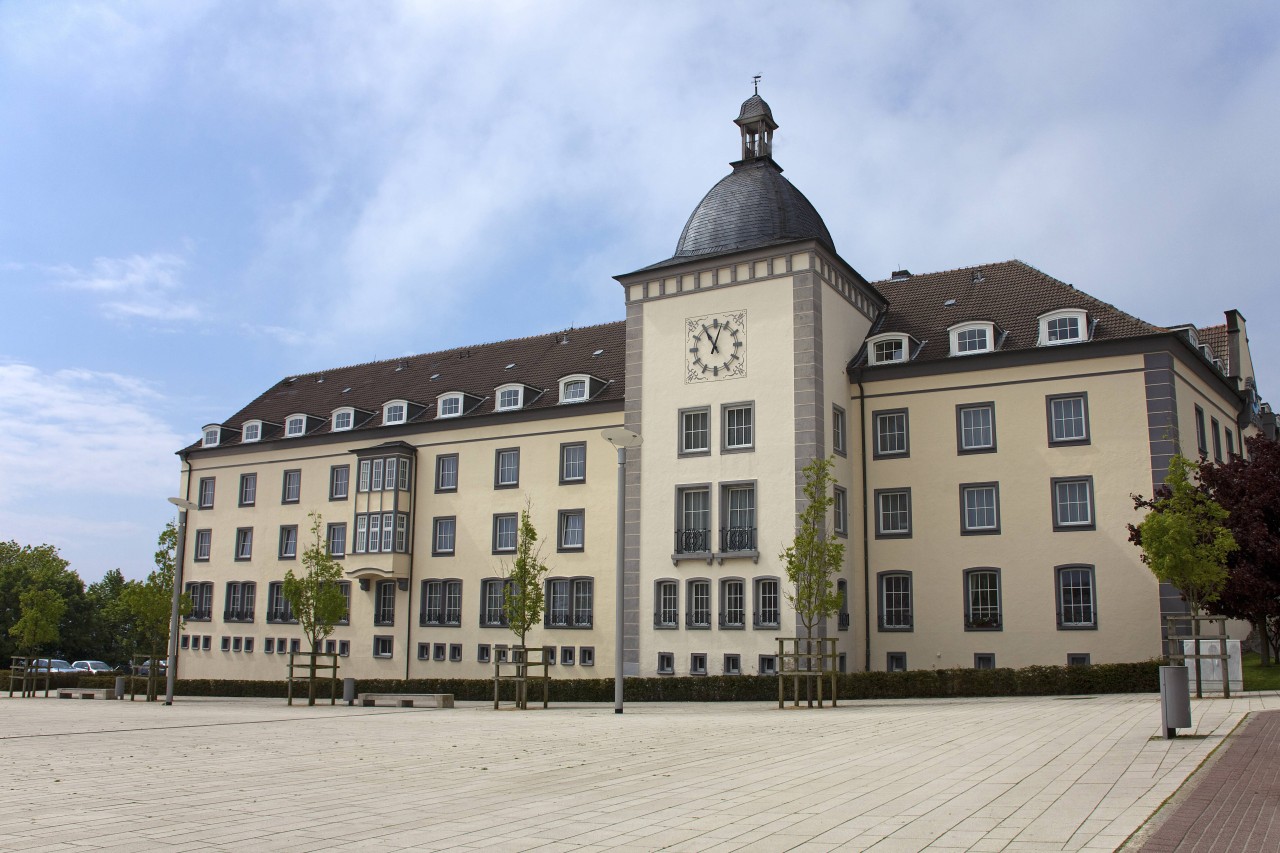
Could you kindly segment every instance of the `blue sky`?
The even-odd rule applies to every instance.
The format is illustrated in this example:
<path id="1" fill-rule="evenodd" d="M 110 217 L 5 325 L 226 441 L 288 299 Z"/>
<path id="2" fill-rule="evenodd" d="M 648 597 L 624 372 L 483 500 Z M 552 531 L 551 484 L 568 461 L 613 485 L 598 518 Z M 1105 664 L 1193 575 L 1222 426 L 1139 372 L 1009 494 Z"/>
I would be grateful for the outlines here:
<path id="1" fill-rule="evenodd" d="M 6 321 L 0 345 L 0 539 L 54 543 L 87 581 L 116 566 L 132 577 L 144 576 L 178 482 L 176 451 L 286 374 L 622 318 L 617 275 L 669 256 L 687 215 L 737 155 L 736 113 L 755 73 L 780 125 L 774 155 L 823 215 L 842 256 L 873 281 L 902 266 L 921 273 L 1017 257 L 1155 324 L 1218 323 L 1228 307 L 1246 314 L 1263 395 L 1276 398 L 1276 236 L 1280 231 L 1280 7 L 1273 3 L 613 3 L 9 2 L 0 4 L 0 289 Z"/>

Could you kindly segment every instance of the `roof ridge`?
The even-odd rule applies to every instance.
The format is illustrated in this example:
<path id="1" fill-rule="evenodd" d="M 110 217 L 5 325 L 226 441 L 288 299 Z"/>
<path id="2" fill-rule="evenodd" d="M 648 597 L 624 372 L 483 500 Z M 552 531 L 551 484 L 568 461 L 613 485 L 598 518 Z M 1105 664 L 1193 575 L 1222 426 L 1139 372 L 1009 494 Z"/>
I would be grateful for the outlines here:
<path id="1" fill-rule="evenodd" d="M 950 273 L 961 272 L 1007 265 L 1012 264 L 1021 264 L 1038 273 L 1045 275 L 1042 271 L 1029 264 L 1018 259 L 1012 258 L 1004 261 L 974 264 L 966 266 L 928 272 L 911 274 L 910 278 L 918 278 L 928 276 L 942 275 Z M 891 277 L 870 282 L 874 285 L 881 283 L 898 283 L 909 279 L 901 278 L 896 278 Z"/>

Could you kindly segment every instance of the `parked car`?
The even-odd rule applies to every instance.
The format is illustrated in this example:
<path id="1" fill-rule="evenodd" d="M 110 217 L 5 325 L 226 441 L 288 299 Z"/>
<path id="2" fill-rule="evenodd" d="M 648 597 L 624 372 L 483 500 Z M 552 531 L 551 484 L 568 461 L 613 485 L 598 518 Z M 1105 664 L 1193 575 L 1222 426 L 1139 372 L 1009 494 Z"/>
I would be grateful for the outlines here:
<path id="1" fill-rule="evenodd" d="M 147 660 L 137 667 L 136 674 L 143 677 L 150 675 L 152 662 Z M 155 662 L 157 675 L 165 675 L 167 668 L 167 660 L 161 659 Z"/>
<path id="2" fill-rule="evenodd" d="M 47 671 L 54 674 L 61 673 L 76 673 L 80 671 L 72 667 L 72 665 L 65 660 L 57 659 L 35 659 L 31 664 L 31 668 L 38 671 L 43 672 Z"/>
<path id="3" fill-rule="evenodd" d="M 72 663 L 72 667 L 76 670 L 84 673 L 95 674 L 108 674 L 116 671 L 115 668 L 102 661 L 92 660 L 81 660 Z"/>

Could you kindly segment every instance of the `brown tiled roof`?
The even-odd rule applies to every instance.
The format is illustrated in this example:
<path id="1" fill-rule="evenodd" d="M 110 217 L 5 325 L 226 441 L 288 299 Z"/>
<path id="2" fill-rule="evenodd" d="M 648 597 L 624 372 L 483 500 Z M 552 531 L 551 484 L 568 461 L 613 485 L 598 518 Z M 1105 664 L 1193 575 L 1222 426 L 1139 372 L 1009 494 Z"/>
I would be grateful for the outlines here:
<path id="1" fill-rule="evenodd" d="M 1021 261 L 1010 261 L 874 282 L 875 286 L 890 304 L 871 332 L 906 332 L 922 345 L 913 361 L 931 361 L 949 358 L 949 327 L 965 321 L 990 321 L 995 324 L 1000 351 L 1031 349 L 1037 347 L 1040 315 L 1059 309 L 1078 308 L 1087 310 L 1094 340 L 1107 340 L 1160 333 L 1164 331 L 1048 275 Z M 850 366 L 856 366 L 866 360 L 861 351 Z"/>
<path id="2" fill-rule="evenodd" d="M 1213 353 L 1215 358 L 1219 359 L 1227 369 L 1226 373 L 1230 376 L 1231 368 L 1229 361 L 1228 336 L 1226 323 L 1197 329 L 1197 338 L 1200 344 L 1207 345 Z"/>
<path id="3" fill-rule="evenodd" d="M 355 365 L 284 378 L 222 423 L 238 430 L 245 421 L 259 419 L 281 425 L 289 415 L 304 413 L 323 419 L 323 425 L 308 432 L 309 436 L 328 433 L 330 412 L 348 406 L 376 413 L 361 426 L 358 416 L 355 434 L 381 425 L 382 406 L 389 401 L 401 399 L 429 407 L 410 419 L 411 424 L 435 420 L 435 399 L 442 393 L 458 391 L 486 400 L 467 416 L 492 414 L 496 387 L 517 382 L 545 392 L 534 401 L 527 391 L 523 411 L 549 409 L 558 405 L 558 380 L 570 374 L 589 374 L 607 383 L 591 400 L 620 402 L 624 399 L 625 323 L 621 321 L 560 332 Z M 281 435 L 278 430 L 263 436 L 267 442 Z M 240 442 L 237 434 L 230 443 Z"/>

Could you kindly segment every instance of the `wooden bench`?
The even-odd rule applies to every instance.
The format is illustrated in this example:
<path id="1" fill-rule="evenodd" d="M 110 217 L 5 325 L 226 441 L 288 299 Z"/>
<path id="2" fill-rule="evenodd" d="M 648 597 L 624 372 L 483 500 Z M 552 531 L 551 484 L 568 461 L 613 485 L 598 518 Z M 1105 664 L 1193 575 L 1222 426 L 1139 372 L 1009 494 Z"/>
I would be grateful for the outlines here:
<path id="1" fill-rule="evenodd" d="M 57 694 L 59 699 L 115 699 L 116 696 L 114 688 L 57 688 Z"/>
<path id="2" fill-rule="evenodd" d="M 454 694 L 411 694 L 389 693 L 365 693 L 358 696 L 358 704 L 364 707 L 372 707 L 381 704 L 389 704 L 396 707 L 421 707 L 454 708 Z M 421 705 L 418 703 L 430 703 Z"/>

